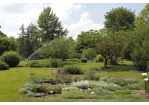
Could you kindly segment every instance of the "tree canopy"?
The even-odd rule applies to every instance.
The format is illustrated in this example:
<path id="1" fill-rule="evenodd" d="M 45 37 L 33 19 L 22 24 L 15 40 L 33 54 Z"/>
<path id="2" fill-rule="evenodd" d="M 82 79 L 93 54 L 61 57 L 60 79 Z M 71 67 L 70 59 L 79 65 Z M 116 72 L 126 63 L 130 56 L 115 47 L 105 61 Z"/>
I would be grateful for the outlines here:
<path id="1" fill-rule="evenodd" d="M 56 15 L 56 13 L 55 15 L 50 7 L 46 7 L 48 8 L 44 8 L 44 9 L 39 16 L 39 18 L 37 22 L 38 24 L 39 29 L 40 27 L 40 31 L 42 34 L 42 38 L 41 36 L 42 42 L 50 41 L 54 39 L 56 37 L 62 37 L 66 35 L 67 35 L 68 32 L 67 29 L 64 29 L 60 21 L 59 20 L 59 19 Z"/>
<path id="2" fill-rule="evenodd" d="M 105 28 L 112 28 L 114 32 L 115 31 L 118 31 L 124 29 L 126 31 L 127 29 L 131 29 L 134 25 L 133 23 L 135 20 L 135 13 L 130 10 L 130 9 L 128 10 L 127 8 L 120 7 L 110 10 L 110 12 L 106 12 L 106 15 L 104 15 L 105 17 L 105 23 L 104 21 Z"/>

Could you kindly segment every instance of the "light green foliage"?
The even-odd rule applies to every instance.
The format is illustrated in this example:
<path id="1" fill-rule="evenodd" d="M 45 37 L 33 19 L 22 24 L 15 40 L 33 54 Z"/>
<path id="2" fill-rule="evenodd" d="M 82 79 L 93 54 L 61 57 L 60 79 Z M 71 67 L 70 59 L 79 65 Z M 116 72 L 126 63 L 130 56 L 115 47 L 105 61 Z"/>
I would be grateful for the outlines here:
<path id="1" fill-rule="evenodd" d="M 80 51 L 78 52 L 82 52 L 83 50 L 83 49 L 87 48 L 85 49 L 90 48 L 94 48 L 94 47 L 100 38 L 99 34 L 97 30 L 91 30 L 93 29 L 90 30 L 86 32 L 80 32 L 82 33 L 78 35 L 76 45 L 76 49 Z"/>
<path id="2" fill-rule="evenodd" d="M 0 35 L 0 56 L 4 51 L 8 51 L 9 49 L 10 41 L 8 37 L 6 36 L 4 36 Z"/>
<path id="3" fill-rule="evenodd" d="M 44 8 L 44 9 L 39 16 L 39 18 L 37 22 L 38 23 L 38 27 L 42 30 L 39 31 L 42 33 L 42 37 L 41 38 L 42 42 L 50 41 L 57 37 L 61 37 L 66 36 L 68 32 L 66 28 L 64 31 L 63 25 L 62 27 L 60 20 L 59 22 L 59 18 L 55 15 L 57 14 L 54 14 L 51 8 L 52 7 L 48 7 Z"/>
<path id="4" fill-rule="evenodd" d="M 96 48 L 97 53 L 101 54 L 104 58 L 105 61 L 104 64 L 105 69 L 107 67 L 107 63 L 108 59 L 109 59 L 116 54 L 119 55 L 122 53 L 122 49 L 125 43 L 125 36 L 121 33 L 123 33 L 122 31 L 111 33 L 112 29 L 107 29 L 103 28 L 105 29 L 100 29 L 99 32 L 100 39 L 96 45 L 95 50 Z"/>
<path id="5" fill-rule="evenodd" d="M 82 99 L 86 96 L 83 94 L 81 93 L 83 92 L 77 91 L 73 94 L 72 91 L 67 91 L 69 92 L 65 92 L 61 94 L 62 99 L 63 98 L 72 99 Z"/>
<path id="6" fill-rule="evenodd" d="M 9 65 L 7 63 L 3 62 L 0 60 L 0 70 L 9 70 Z"/>
<path id="7" fill-rule="evenodd" d="M 49 59 L 50 63 L 50 66 L 53 67 L 63 67 L 63 63 L 62 59 L 49 58 L 51 59 Z"/>
<path id="8" fill-rule="evenodd" d="M 9 40 L 10 38 L 10 43 L 9 50 L 16 51 L 17 51 L 18 45 L 16 41 L 15 37 L 10 37 Z"/>
<path id="9" fill-rule="evenodd" d="M 81 62 L 83 63 L 87 63 L 87 59 L 85 58 L 81 58 Z"/>
<path id="10" fill-rule="evenodd" d="M 123 86 L 127 85 L 127 81 L 123 79 L 119 78 L 121 79 L 116 79 L 118 78 L 114 79 L 111 79 L 106 82 L 108 83 L 112 83 L 117 84 L 121 86 Z"/>
<path id="11" fill-rule="evenodd" d="M 61 72 L 65 73 L 76 74 L 83 74 L 83 72 L 81 68 L 76 66 L 67 66 L 63 68 L 59 68 L 58 71 L 59 72 L 63 71 Z"/>
<path id="12" fill-rule="evenodd" d="M 134 65 L 137 69 L 141 71 L 146 70 L 148 65 L 147 66 L 147 62 L 149 57 L 149 48 L 148 50 L 149 45 L 149 41 L 148 41 L 149 39 L 148 34 L 149 36 L 148 32 L 149 34 L 149 27 L 147 25 L 143 25 L 143 24 L 139 26 L 131 33 L 131 34 L 134 39 L 133 38 L 134 42 L 133 49 L 131 54 L 133 63 L 134 63 Z"/>
<path id="13" fill-rule="evenodd" d="M 76 91 L 74 92 L 78 91 L 83 92 L 82 89 L 80 89 L 76 87 L 68 86 L 70 87 L 66 87 L 62 88 L 62 93 L 74 90 Z"/>
<path id="14" fill-rule="evenodd" d="M 98 56 L 96 58 L 96 62 L 103 62 L 104 59 L 102 55 L 98 54 Z"/>
<path id="15" fill-rule="evenodd" d="M 14 67 L 18 66 L 18 65 L 20 61 L 20 57 L 17 53 L 13 51 L 11 51 L 3 53 L 1 58 L 2 60 L 3 61 L 9 65 L 9 67 Z"/>
<path id="16" fill-rule="evenodd" d="M 88 58 L 86 59 L 90 60 L 96 57 L 95 50 L 92 48 L 87 48 L 89 49 L 84 49 L 82 53 L 82 57 L 84 58 Z"/>
<path id="17" fill-rule="evenodd" d="M 32 88 L 31 91 L 32 92 L 37 92 L 36 88 L 36 84 L 35 83 L 27 82 L 23 85 L 22 85 L 20 89 L 19 90 L 19 94 L 23 94 L 28 93 L 26 92 L 31 89 L 28 88 Z"/>
<path id="18" fill-rule="evenodd" d="M 42 49 L 41 49 L 38 51 L 40 56 L 43 57 L 49 57 L 63 59 L 63 62 L 64 60 L 69 58 L 69 54 L 73 51 L 75 50 L 73 50 L 74 48 L 74 42 L 73 40 L 69 38 L 70 39 L 62 38 L 56 38 L 53 40 L 49 42 L 51 43 L 47 43 L 46 47 Z"/>
<path id="19" fill-rule="evenodd" d="M 82 79 L 82 77 L 81 76 L 77 76 L 77 75 L 73 77 L 73 81 L 78 82 L 76 81 L 81 81 Z"/>
<path id="20" fill-rule="evenodd" d="M 136 18 L 136 21 L 134 23 L 136 27 L 140 26 L 142 23 L 145 24 L 149 24 L 149 2 L 148 5 L 147 3 L 145 7 L 144 7 Z"/>
<path id="21" fill-rule="evenodd" d="M 37 76 L 33 74 L 28 78 L 28 82 L 31 83 L 31 82 L 36 83 L 36 84 L 41 82 L 41 81 L 45 80 L 45 76 L 42 75 L 38 76 Z"/>
<path id="22" fill-rule="evenodd" d="M 26 66 L 31 67 L 42 67 L 42 65 L 37 61 L 28 61 L 26 64 Z"/>
<path id="23" fill-rule="evenodd" d="M 125 29 L 125 32 L 128 28 L 129 29 L 133 27 L 133 23 L 135 20 L 135 13 L 130 10 L 130 9 L 128 10 L 127 8 L 119 7 L 111 10 L 109 11 L 111 12 L 106 12 L 105 19 L 106 21 L 104 23 L 106 28 L 111 28 L 115 30 L 113 31 L 118 31 L 124 29 Z"/>

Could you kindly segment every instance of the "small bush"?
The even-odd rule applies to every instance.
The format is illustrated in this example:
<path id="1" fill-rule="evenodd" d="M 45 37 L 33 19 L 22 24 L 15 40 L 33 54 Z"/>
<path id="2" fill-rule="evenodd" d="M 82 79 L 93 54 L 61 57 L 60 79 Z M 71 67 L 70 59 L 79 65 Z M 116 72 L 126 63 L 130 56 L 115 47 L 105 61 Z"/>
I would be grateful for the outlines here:
<path id="1" fill-rule="evenodd" d="M 37 90 L 39 92 L 46 92 L 50 94 L 51 94 L 50 91 L 53 91 L 52 95 L 53 94 L 60 94 L 61 92 L 61 87 L 59 85 L 55 85 L 43 84 L 45 85 L 40 85 Z"/>
<path id="2" fill-rule="evenodd" d="M 67 73 L 59 73 L 59 72 L 55 74 L 56 80 L 61 83 L 69 83 L 71 80 L 71 75 Z"/>
<path id="3" fill-rule="evenodd" d="M 99 74 L 95 74 L 94 71 L 88 71 L 84 72 L 84 78 L 82 79 L 87 80 L 94 80 L 98 81 L 100 79 L 100 75 Z"/>
<path id="4" fill-rule="evenodd" d="M 0 59 L 0 70 L 9 70 L 9 65 L 6 64 L 8 63 L 2 62 Z"/>
<path id="5" fill-rule="evenodd" d="M 81 81 L 82 79 L 82 77 L 80 76 L 74 76 L 73 81 L 78 82 L 76 81 Z"/>
<path id="6" fill-rule="evenodd" d="M 53 67 L 63 67 L 63 60 L 62 59 L 58 59 L 50 58 L 50 66 Z"/>
<path id="7" fill-rule="evenodd" d="M 81 53 L 73 52 L 69 55 L 70 60 L 71 59 L 76 58 L 81 59 L 81 55 L 82 57 Z"/>
<path id="8" fill-rule="evenodd" d="M 99 62 L 103 62 L 104 58 L 102 55 L 98 54 L 98 57 L 97 55 L 96 59 L 97 64 Z"/>
<path id="9" fill-rule="evenodd" d="M 85 58 L 81 58 L 81 62 L 83 63 L 87 63 L 87 59 Z"/>
<path id="10" fill-rule="evenodd" d="M 37 92 L 36 88 L 36 84 L 31 82 L 28 82 L 24 84 L 24 86 L 23 84 L 19 90 L 19 94 L 23 94 L 28 93 L 28 89 L 29 90 L 32 92 Z"/>
<path id="11" fill-rule="evenodd" d="M 128 90 L 120 90 L 112 92 L 116 95 L 129 94 L 131 94 L 131 90 L 126 91 Z"/>
<path id="12" fill-rule="evenodd" d="M 18 65 L 20 61 L 20 56 L 14 51 L 11 51 L 3 53 L 1 58 L 2 60 L 3 61 L 9 65 L 9 67 L 14 67 L 18 66 Z"/>
<path id="13" fill-rule="evenodd" d="M 39 76 L 31 75 L 28 80 L 28 82 L 32 82 L 37 84 L 44 80 L 45 80 L 45 76 L 40 76 L 42 75 Z"/>
<path id="14" fill-rule="evenodd" d="M 63 92 L 61 95 L 62 98 L 71 99 L 83 99 L 85 97 L 84 93 L 83 95 L 81 91 L 76 91 L 73 95 L 72 91 L 67 91 L 69 92 Z"/>
<path id="15" fill-rule="evenodd" d="M 37 61 L 28 61 L 26 65 L 26 66 L 33 67 L 42 67 L 42 65 Z"/>
<path id="16" fill-rule="evenodd" d="M 111 83 L 118 84 L 122 86 L 127 85 L 127 81 L 123 79 L 111 79 L 107 81 L 107 83 Z"/>
<path id="17" fill-rule="evenodd" d="M 59 68 L 58 71 L 58 72 L 62 72 L 61 71 L 65 73 L 76 74 L 82 74 L 83 72 L 81 68 L 80 67 L 72 66 L 67 66 L 63 68 Z"/>
<path id="18" fill-rule="evenodd" d="M 70 91 L 72 91 L 72 89 L 76 91 L 74 92 L 78 91 L 82 92 L 82 89 L 80 89 L 76 87 L 69 86 L 69 87 L 62 88 L 62 93 Z"/>

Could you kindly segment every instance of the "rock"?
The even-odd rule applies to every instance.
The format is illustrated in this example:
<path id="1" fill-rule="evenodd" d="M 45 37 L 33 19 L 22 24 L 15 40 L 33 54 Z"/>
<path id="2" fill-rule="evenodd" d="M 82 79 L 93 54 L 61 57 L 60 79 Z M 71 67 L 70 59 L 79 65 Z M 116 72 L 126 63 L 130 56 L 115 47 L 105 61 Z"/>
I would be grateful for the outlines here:
<path id="1" fill-rule="evenodd" d="M 50 79 L 45 79 L 45 80 L 40 82 L 40 84 L 44 83 L 57 84 L 58 84 L 58 82 L 54 80 Z"/>
<path id="2" fill-rule="evenodd" d="M 47 93 L 36 93 L 32 96 L 37 97 L 41 97 L 49 94 Z"/>

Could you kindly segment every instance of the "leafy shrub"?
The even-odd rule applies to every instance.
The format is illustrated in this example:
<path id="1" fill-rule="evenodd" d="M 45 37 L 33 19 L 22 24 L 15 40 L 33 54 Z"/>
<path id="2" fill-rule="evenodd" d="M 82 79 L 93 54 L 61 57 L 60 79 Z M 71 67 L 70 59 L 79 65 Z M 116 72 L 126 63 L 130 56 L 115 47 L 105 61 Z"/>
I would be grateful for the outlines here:
<path id="1" fill-rule="evenodd" d="M 82 53 L 82 57 L 84 58 L 88 58 L 86 59 L 90 60 L 96 57 L 95 50 L 92 48 L 87 48 L 89 49 L 84 49 Z"/>
<path id="2" fill-rule="evenodd" d="M 40 76 L 31 75 L 28 80 L 28 82 L 32 82 L 37 84 L 44 80 L 45 80 L 45 76 L 40 75 Z"/>
<path id="3" fill-rule="evenodd" d="M 49 92 L 47 93 L 51 94 L 50 91 L 53 91 L 53 94 L 57 94 L 61 93 L 61 86 L 59 85 L 55 85 L 43 84 L 44 85 L 40 85 L 37 90 L 37 91 L 42 92 Z"/>
<path id="4" fill-rule="evenodd" d="M 72 66 L 67 66 L 63 68 L 59 68 L 58 71 L 58 72 L 62 72 L 61 71 L 65 73 L 76 74 L 82 74 L 83 72 L 81 68 L 80 67 Z"/>
<path id="5" fill-rule="evenodd" d="M 131 94 L 131 90 L 126 91 L 128 90 L 120 90 L 112 92 L 116 95 L 127 94 Z"/>
<path id="6" fill-rule="evenodd" d="M 18 65 L 20 61 L 20 56 L 14 51 L 11 51 L 3 53 L 1 58 L 2 60 L 3 61 L 9 65 L 9 67 L 14 67 L 18 66 Z"/>
<path id="7" fill-rule="evenodd" d="M 84 72 L 84 78 L 82 79 L 87 80 L 94 80 L 98 81 L 100 79 L 100 75 L 99 74 L 95 74 L 94 71 L 88 71 Z"/>
<path id="8" fill-rule="evenodd" d="M 37 92 L 36 88 L 36 84 L 31 82 L 26 82 L 24 85 L 23 84 L 19 90 L 19 94 L 23 94 L 28 93 L 28 90 L 31 90 L 31 92 Z"/>
<path id="9" fill-rule="evenodd" d="M 53 67 L 63 67 L 63 60 L 62 59 L 58 59 L 50 58 L 50 66 Z"/>
<path id="10" fill-rule="evenodd" d="M 102 55 L 98 54 L 98 57 L 97 55 L 96 59 L 97 64 L 99 62 L 103 62 L 104 58 Z"/>
<path id="11" fill-rule="evenodd" d="M 72 91 L 72 89 L 76 91 L 74 92 L 78 91 L 82 92 L 82 89 L 80 89 L 76 87 L 68 86 L 70 87 L 66 87 L 62 88 L 62 93 L 70 91 Z"/>
<path id="12" fill-rule="evenodd" d="M 73 81 L 78 82 L 76 81 L 81 81 L 82 79 L 82 77 L 80 76 L 74 76 Z"/>
<path id="13" fill-rule="evenodd" d="M 69 83 L 71 80 L 71 75 L 67 73 L 59 73 L 59 72 L 55 74 L 56 80 L 61 83 Z"/>
<path id="14" fill-rule="evenodd" d="M 76 58 L 81 59 L 81 55 L 82 57 L 81 53 L 73 52 L 70 54 L 69 55 L 70 60 L 71 59 Z"/>
<path id="15" fill-rule="evenodd" d="M 143 90 L 144 88 L 143 84 L 141 83 L 139 83 L 135 85 L 130 85 L 124 86 L 125 89 L 129 88 L 127 89 L 139 90 Z"/>
<path id="16" fill-rule="evenodd" d="M 26 65 L 26 66 L 33 67 L 42 67 L 42 65 L 37 61 L 28 61 Z"/>
<path id="17" fill-rule="evenodd" d="M 50 62 L 48 61 L 49 62 L 45 61 L 43 61 L 39 63 L 44 67 L 50 67 Z"/>
<path id="18" fill-rule="evenodd" d="M 81 62 L 83 63 L 87 63 L 87 59 L 85 58 L 81 58 Z"/>
<path id="19" fill-rule="evenodd" d="M 72 82 L 70 85 L 74 87 L 77 87 L 83 89 L 93 88 L 97 87 L 101 87 L 105 89 L 106 87 L 106 89 L 110 89 L 111 91 L 114 90 L 118 90 L 119 89 L 120 91 L 121 87 L 122 86 L 117 85 L 118 86 L 113 86 L 116 84 L 111 83 L 107 83 L 102 81 L 97 81 L 85 80 L 81 80 L 83 81 L 76 82 Z"/>
<path id="20" fill-rule="evenodd" d="M 119 78 L 121 79 L 116 79 L 118 78 L 114 79 L 111 79 L 107 81 L 107 83 L 111 83 L 118 84 L 122 86 L 127 85 L 127 81 L 123 79 Z"/>
<path id="21" fill-rule="evenodd" d="M 2 62 L 0 59 L 0 70 L 9 70 L 9 65 L 6 64 L 8 63 Z"/>
<path id="22" fill-rule="evenodd" d="M 76 82 L 72 82 L 70 85 L 74 87 L 80 88 L 81 89 L 85 89 L 89 88 L 89 81 L 85 80 L 85 82 L 83 79 L 82 81 Z"/>
<path id="23" fill-rule="evenodd" d="M 83 99 L 85 97 L 84 93 L 83 95 L 81 91 L 76 91 L 73 95 L 72 91 L 67 91 L 69 92 L 63 92 L 61 95 L 62 98 L 71 99 Z"/>

